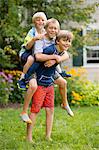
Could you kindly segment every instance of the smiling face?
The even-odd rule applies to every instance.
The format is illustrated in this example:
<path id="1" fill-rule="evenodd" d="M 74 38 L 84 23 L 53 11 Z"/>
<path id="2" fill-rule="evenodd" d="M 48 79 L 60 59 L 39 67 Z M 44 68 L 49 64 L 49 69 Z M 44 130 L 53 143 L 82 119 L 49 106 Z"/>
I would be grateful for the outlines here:
<path id="1" fill-rule="evenodd" d="M 72 40 L 73 39 L 61 38 L 57 41 L 56 40 L 56 44 L 57 44 L 60 51 L 68 50 L 71 46 Z"/>
<path id="2" fill-rule="evenodd" d="M 34 23 L 36 28 L 39 29 L 45 28 L 44 27 L 45 23 L 45 21 L 42 17 L 39 17 L 35 18 L 35 19 Z"/>
<path id="3" fill-rule="evenodd" d="M 73 35 L 70 31 L 66 30 L 60 30 L 56 38 L 56 44 L 60 52 L 61 51 L 68 50 L 70 47 L 73 39 Z"/>
<path id="4" fill-rule="evenodd" d="M 47 36 L 48 37 L 51 39 L 56 37 L 57 33 L 58 33 L 59 29 L 57 25 L 58 24 L 53 23 L 49 23 L 48 27 L 46 28 Z"/>
<path id="5" fill-rule="evenodd" d="M 45 26 L 46 33 L 46 37 L 49 39 L 53 39 L 57 37 L 56 36 L 58 33 L 60 29 L 60 25 L 58 21 L 54 18 L 50 18 L 52 19 L 48 19 Z"/>

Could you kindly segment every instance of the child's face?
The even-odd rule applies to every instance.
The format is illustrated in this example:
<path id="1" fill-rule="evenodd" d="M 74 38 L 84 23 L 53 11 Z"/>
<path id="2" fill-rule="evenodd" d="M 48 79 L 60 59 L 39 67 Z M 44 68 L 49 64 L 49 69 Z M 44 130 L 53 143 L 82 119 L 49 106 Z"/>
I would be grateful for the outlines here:
<path id="1" fill-rule="evenodd" d="M 72 41 L 72 39 L 68 39 L 68 41 L 66 38 L 62 38 L 58 41 L 56 41 L 56 42 L 58 46 L 61 51 L 68 50 L 70 48 Z"/>
<path id="2" fill-rule="evenodd" d="M 43 18 L 39 17 L 37 17 L 34 22 L 35 23 L 35 27 L 39 29 L 44 28 L 45 22 L 45 20 Z"/>
<path id="3" fill-rule="evenodd" d="M 54 23 L 49 23 L 48 27 L 46 29 L 47 34 L 48 38 L 52 38 L 51 39 L 56 37 L 57 34 L 59 30 L 58 25 Z"/>

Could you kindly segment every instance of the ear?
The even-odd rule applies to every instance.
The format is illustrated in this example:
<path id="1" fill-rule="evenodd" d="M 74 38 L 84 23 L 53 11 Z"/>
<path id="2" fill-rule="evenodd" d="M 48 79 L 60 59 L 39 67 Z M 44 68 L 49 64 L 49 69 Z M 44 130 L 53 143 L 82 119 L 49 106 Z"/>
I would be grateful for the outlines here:
<path id="1" fill-rule="evenodd" d="M 56 44 L 59 44 L 59 42 L 60 41 L 56 40 Z"/>

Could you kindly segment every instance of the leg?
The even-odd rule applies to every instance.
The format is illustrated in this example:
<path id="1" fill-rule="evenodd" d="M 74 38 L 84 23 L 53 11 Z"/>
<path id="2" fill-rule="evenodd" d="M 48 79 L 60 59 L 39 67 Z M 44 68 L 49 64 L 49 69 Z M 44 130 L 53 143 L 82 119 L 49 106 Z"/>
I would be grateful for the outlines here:
<path id="1" fill-rule="evenodd" d="M 28 122 L 27 127 L 27 136 L 26 137 L 27 141 L 32 142 L 32 130 L 34 126 L 36 121 L 37 113 L 31 113 L 30 116 L 31 121 L 32 119 L 32 124 L 29 124 Z"/>
<path id="2" fill-rule="evenodd" d="M 31 100 L 33 95 L 37 89 L 37 82 L 35 78 L 34 78 L 30 80 L 29 83 L 29 87 L 27 91 L 24 99 L 23 112 L 27 112 L 28 107 L 30 103 L 30 99 Z"/>
<path id="3" fill-rule="evenodd" d="M 54 83 L 58 85 L 59 87 L 59 91 L 62 99 L 62 103 L 65 105 L 69 104 L 68 103 L 67 98 L 67 83 L 65 79 L 63 79 L 60 75 L 60 77 L 56 79 Z"/>
<path id="4" fill-rule="evenodd" d="M 58 85 L 59 86 L 59 90 L 62 100 L 62 109 L 63 107 L 66 111 L 67 109 L 68 114 L 73 117 L 74 115 L 72 111 L 69 106 L 67 98 L 67 83 L 65 79 L 63 79 L 60 75 L 60 77 L 56 79 L 54 83 Z"/>
<path id="5" fill-rule="evenodd" d="M 52 86 L 48 87 L 46 89 L 46 95 L 43 105 L 45 107 L 46 115 L 46 139 L 51 140 L 51 134 L 53 122 L 54 110 L 54 87 Z"/>
<path id="6" fill-rule="evenodd" d="M 32 128 L 34 127 L 36 120 L 37 115 L 39 112 L 41 108 L 42 107 L 46 92 L 45 92 L 44 88 L 43 88 L 40 86 L 39 85 L 33 97 L 32 105 L 31 106 L 31 110 L 30 119 L 32 120 L 32 124 L 28 124 L 27 127 L 27 140 L 31 142 L 32 140 Z"/>
<path id="7" fill-rule="evenodd" d="M 28 56 L 27 61 L 23 68 L 23 73 L 26 74 L 26 73 L 32 64 L 33 64 L 34 60 L 33 56 L 29 55 L 31 56 Z"/>
<path id="8" fill-rule="evenodd" d="M 25 75 L 29 69 L 32 64 L 33 64 L 34 60 L 33 56 L 31 55 L 27 56 L 27 55 L 23 57 L 24 59 L 22 60 L 28 60 L 24 62 L 26 62 L 24 66 L 23 67 L 23 71 L 19 80 L 17 84 L 19 89 L 26 90 L 26 86 L 25 79 L 24 80 Z M 24 55 L 25 55 L 25 54 L 24 53 Z M 25 57 L 27 58 L 24 58 Z"/>
<path id="9" fill-rule="evenodd" d="M 31 79 L 29 83 L 29 87 L 24 98 L 23 110 L 20 116 L 21 116 L 22 120 L 26 122 L 30 122 L 31 124 L 31 121 L 28 116 L 27 113 L 28 108 L 33 95 L 35 92 L 37 88 L 37 83 L 35 78 L 34 78 L 32 79 Z"/>
<path id="10" fill-rule="evenodd" d="M 53 122 L 54 111 L 54 107 L 53 109 L 51 109 L 47 107 L 45 108 L 46 112 L 46 138 L 49 140 L 51 140 L 51 134 Z"/>

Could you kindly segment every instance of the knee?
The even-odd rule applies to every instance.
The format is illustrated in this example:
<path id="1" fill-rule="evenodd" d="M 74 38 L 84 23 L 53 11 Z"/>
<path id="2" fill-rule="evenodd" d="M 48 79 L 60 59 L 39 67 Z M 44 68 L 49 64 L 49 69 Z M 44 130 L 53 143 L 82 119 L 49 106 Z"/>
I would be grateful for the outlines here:
<path id="1" fill-rule="evenodd" d="M 53 115 L 54 113 L 54 108 L 45 108 L 47 113 L 47 115 Z"/>
<path id="2" fill-rule="evenodd" d="M 67 82 L 64 78 L 59 85 L 59 87 L 66 87 L 67 86 Z"/>
<path id="3" fill-rule="evenodd" d="M 30 88 L 32 91 L 36 91 L 37 89 L 37 85 L 35 84 L 36 85 L 31 84 L 30 87 Z"/>
<path id="4" fill-rule="evenodd" d="M 30 79 L 29 85 L 29 89 L 33 91 L 33 92 L 37 90 L 37 84 L 36 79 L 32 79 L 31 81 Z"/>
<path id="5" fill-rule="evenodd" d="M 64 78 L 63 83 L 64 84 L 62 85 L 67 86 L 67 82 Z"/>
<path id="6" fill-rule="evenodd" d="M 28 63 L 32 64 L 34 61 L 34 60 L 33 56 L 30 55 L 27 60 Z"/>

